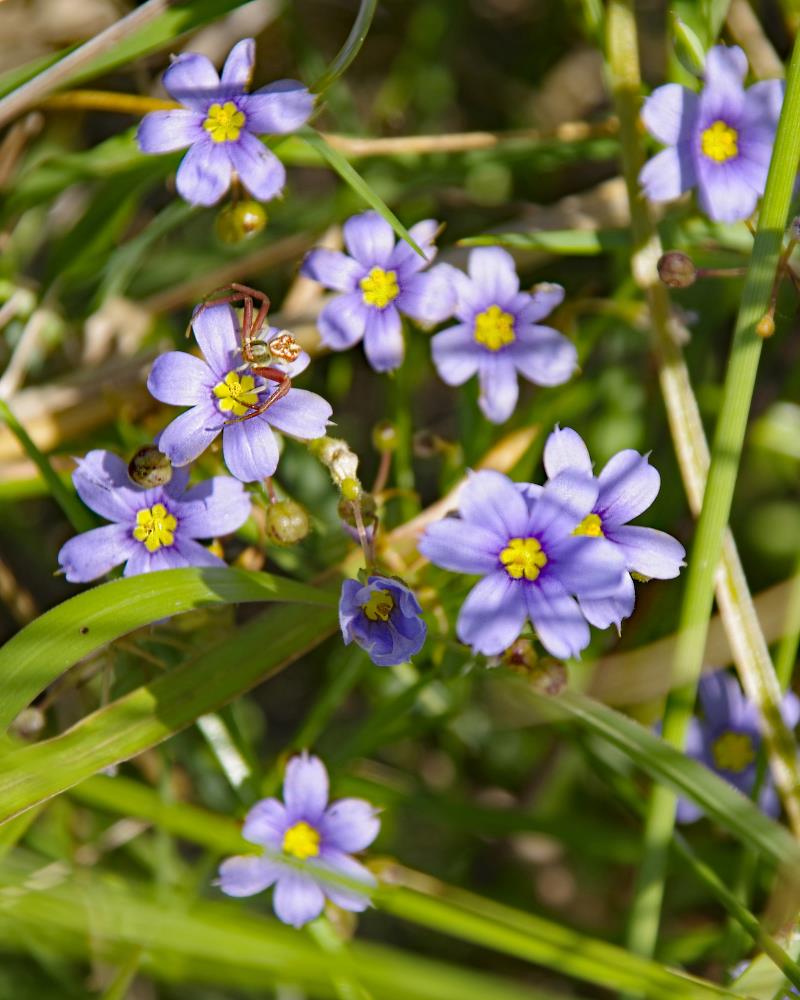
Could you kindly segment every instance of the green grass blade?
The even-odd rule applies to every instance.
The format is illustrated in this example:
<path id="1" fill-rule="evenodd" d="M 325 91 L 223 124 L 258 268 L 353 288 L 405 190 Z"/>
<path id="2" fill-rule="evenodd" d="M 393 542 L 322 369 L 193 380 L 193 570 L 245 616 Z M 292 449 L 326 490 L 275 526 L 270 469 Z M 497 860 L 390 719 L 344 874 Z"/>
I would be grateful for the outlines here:
<path id="1" fill-rule="evenodd" d="M 281 670 L 337 630 L 337 610 L 332 601 L 311 615 L 306 607 L 294 605 L 263 615 L 222 639 L 218 645 L 90 715 L 59 736 L 0 756 L 0 823 L 42 801 L 60 793 L 109 766 L 128 759 L 166 739 Z M 166 598 L 162 589 L 160 617 L 164 616 Z"/>
<path id="2" fill-rule="evenodd" d="M 306 126 L 297 133 L 310 146 L 324 158 L 331 167 L 364 201 L 384 218 L 398 236 L 412 247 L 421 257 L 425 258 L 424 253 L 397 217 L 354 168 L 343 154 L 329 145 L 318 131 Z"/>
<path id="3" fill-rule="evenodd" d="M 5 401 L 0 399 L 0 418 L 14 435 L 25 452 L 38 469 L 52 497 L 59 505 L 74 529 L 79 533 L 96 527 L 96 521 L 83 504 L 62 480 L 19 422 Z"/>
<path id="4" fill-rule="evenodd" d="M 90 876 L 78 878 L 69 873 L 61 883 L 41 891 L 19 891 L 5 895 L 0 919 L 5 945 L 19 939 L 22 928 L 32 929 L 46 938 L 57 933 L 60 950 L 78 958 L 99 957 L 118 962 L 129 956 L 131 947 L 142 946 L 142 971 L 159 979 L 255 989 L 263 996 L 266 986 L 293 982 L 315 997 L 336 997 L 334 978 L 356 980 L 382 1000 L 466 1000 L 556 1000 L 551 993 L 469 968 L 459 968 L 415 954 L 411 956 L 394 948 L 355 941 L 345 951 L 325 952 L 307 935 L 262 916 L 247 907 L 227 902 L 201 902 L 190 906 L 177 897 L 169 902 L 130 883 L 104 883 Z M 25 879 L 24 871 L 3 879 L 17 886 Z"/>
<path id="5" fill-rule="evenodd" d="M 361 0 L 358 12 L 350 33 L 342 48 L 337 54 L 324 74 L 312 85 L 311 90 L 317 93 L 322 93 L 342 76 L 356 57 L 364 42 L 372 22 L 377 5 L 377 0 Z"/>
<path id="6" fill-rule="evenodd" d="M 584 695 L 569 690 L 555 699 L 538 694 L 517 677 L 506 675 L 495 686 L 495 692 L 508 708 L 510 701 L 518 706 L 526 704 L 542 717 L 551 721 L 569 719 L 610 743 L 657 782 L 692 800 L 722 827 L 779 866 L 797 871 L 800 864 L 800 846 L 787 829 L 767 817 L 758 807 L 729 784 L 705 767 L 664 742 L 652 732 L 626 716 Z"/>
<path id="7" fill-rule="evenodd" d="M 563 255 L 586 256 L 598 255 L 608 251 L 628 248 L 632 245 L 629 230 L 615 229 L 602 229 L 597 231 L 575 230 L 555 230 L 524 233 L 508 233 L 488 234 L 463 238 L 458 241 L 458 246 L 500 246 L 522 251 L 541 252 Z"/>
<path id="8" fill-rule="evenodd" d="M 652 961 L 631 955 L 618 947 L 564 927 L 551 921 L 455 888 L 404 868 L 392 874 L 392 882 L 403 881 L 408 885 L 382 885 L 373 898 L 377 907 L 402 919 L 564 973 L 572 977 L 615 989 L 642 987 L 648 996 L 670 1000 L 674 997 L 705 998 L 728 996 L 728 992 L 665 968 Z M 97 776 L 72 789 L 71 796 L 93 807 L 154 822 L 173 834 L 202 845 L 219 854 L 252 853 L 254 847 L 241 838 L 238 822 L 188 804 L 165 804 L 155 791 L 129 779 Z"/>
<path id="9" fill-rule="evenodd" d="M 339 595 L 284 578 L 232 568 L 189 568 L 163 571 L 112 581 L 77 595 L 40 616 L 13 636 L 0 650 L 0 728 L 5 729 L 21 710 L 68 668 L 110 642 L 136 629 L 169 616 L 212 605 L 261 601 L 287 601 L 333 607 Z"/>

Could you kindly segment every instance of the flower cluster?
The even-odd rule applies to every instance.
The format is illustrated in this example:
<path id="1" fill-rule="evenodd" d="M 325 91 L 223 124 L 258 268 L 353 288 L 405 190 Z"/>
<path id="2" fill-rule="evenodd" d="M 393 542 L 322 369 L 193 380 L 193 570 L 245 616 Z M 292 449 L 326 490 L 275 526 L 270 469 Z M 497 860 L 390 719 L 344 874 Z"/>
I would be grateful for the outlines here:
<path id="1" fill-rule="evenodd" d="M 517 484 L 498 472 L 485 471 L 472 474 L 458 497 L 458 517 L 448 517 L 426 528 L 418 550 L 435 564 L 452 571 L 484 576 L 463 603 L 457 622 L 457 634 L 462 641 L 484 655 L 499 655 L 515 641 L 529 618 L 545 650 L 561 659 L 578 656 L 590 641 L 589 623 L 602 628 L 632 613 L 634 596 L 630 570 L 664 578 L 677 575 L 685 552 L 678 542 L 661 532 L 625 524 L 649 506 L 658 490 L 658 473 L 637 452 L 622 452 L 613 457 L 598 477 L 594 477 L 584 444 L 575 432 L 557 429 L 546 444 L 546 467 L 550 477 L 544 486 Z"/>
<path id="2" fill-rule="evenodd" d="M 327 771 L 321 760 L 305 753 L 290 760 L 286 768 L 282 802 L 272 797 L 258 802 L 247 814 L 242 832 L 244 838 L 262 848 L 262 854 L 236 856 L 223 861 L 219 871 L 219 886 L 226 895 L 241 897 L 253 895 L 275 885 L 273 908 L 280 921 L 299 928 L 320 916 L 327 898 L 343 909 L 360 913 L 369 906 L 369 896 L 336 879 L 370 888 L 376 884 L 373 875 L 351 855 L 368 847 L 378 835 L 380 822 L 373 807 L 364 799 L 348 798 L 329 803 L 329 783 Z"/>
<path id="3" fill-rule="evenodd" d="M 176 183 L 179 194 L 189 203 L 212 206 L 225 194 L 235 175 L 254 198 L 266 201 L 276 197 L 284 188 L 286 173 L 281 161 L 256 136 L 264 134 L 282 134 L 296 130 L 307 121 L 313 109 L 314 98 L 305 86 L 296 80 L 280 80 L 251 94 L 247 93 L 254 69 L 255 41 L 245 38 L 234 46 L 225 63 L 220 77 L 207 56 L 189 52 L 177 57 L 163 75 L 164 88 L 182 107 L 178 109 L 152 112 L 144 117 L 137 132 L 138 147 L 147 154 L 161 154 L 189 147 L 178 169 Z"/>
<path id="4" fill-rule="evenodd" d="M 293 387 L 263 412 L 253 415 L 251 407 L 278 391 L 277 386 L 248 371 L 249 365 L 242 365 L 241 328 L 233 309 L 226 303 L 198 306 L 191 325 L 205 359 L 182 352 L 169 352 L 156 359 L 148 379 L 148 388 L 155 398 L 168 404 L 191 407 L 163 430 L 158 445 L 176 466 L 182 466 L 196 459 L 221 433 L 224 459 L 230 472 L 243 482 L 257 481 L 273 475 L 278 464 L 279 452 L 272 428 L 305 440 L 322 437 L 332 414 L 331 406 L 317 394 Z M 293 378 L 309 365 L 308 355 L 303 351 L 292 363 L 273 361 L 272 365 Z M 280 331 L 271 326 L 267 339 L 279 336 Z"/>
<path id="5" fill-rule="evenodd" d="M 354 641 L 365 650 L 377 666 L 390 666 L 405 662 L 422 649 L 428 629 L 421 617 L 421 608 L 413 592 L 402 582 L 386 576 L 371 575 L 363 586 L 358 580 L 345 580 L 342 589 L 339 610 L 341 632 L 346 646 Z"/>
<path id="6" fill-rule="evenodd" d="M 657 88 L 645 102 L 642 113 L 644 125 L 652 136 L 667 147 L 648 162 L 641 171 L 640 182 L 647 197 L 656 202 L 672 200 L 696 186 L 701 208 L 715 221 L 732 222 L 749 218 L 763 193 L 784 92 L 784 83 L 779 80 L 765 80 L 745 89 L 743 83 L 747 70 L 747 59 L 741 48 L 718 45 L 709 50 L 705 65 L 705 84 L 699 95 L 677 84 L 670 84 Z"/>
<path id="7" fill-rule="evenodd" d="M 68 541 L 59 552 L 59 563 L 69 582 L 84 583 L 97 579 L 124 562 L 126 576 L 157 570 L 193 566 L 222 566 L 224 561 L 196 541 L 230 533 L 240 528 L 250 514 L 250 500 L 241 483 L 227 476 L 214 477 L 188 489 L 189 469 L 175 469 L 167 485 L 143 488 L 132 481 L 122 460 L 108 451 L 94 450 L 78 463 L 73 479 L 77 493 L 90 508 L 112 523 L 86 532 Z"/>
<path id="8" fill-rule="evenodd" d="M 433 220 L 422 221 L 410 229 L 410 235 L 424 253 L 423 258 L 405 241 L 396 242 L 392 228 L 377 212 L 369 211 L 347 219 L 342 229 L 347 253 L 317 247 L 307 255 L 301 269 L 302 274 L 341 294 L 333 297 L 323 308 L 318 319 L 318 327 L 323 345 L 337 351 L 348 349 L 363 340 L 368 361 L 374 370 L 381 372 L 392 371 L 401 365 L 404 355 L 401 313 L 426 326 L 432 326 L 451 316 L 454 306 L 454 292 L 443 268 L 437 266 L 426 272 L 422 271 L 436 256 L 435 240 L 439 225 Z"/>
<path id="9" fill-rule="evenodd" d="M 467 275 L 449 264 L 439 264 L 426 272 L 421 269 L 436 256 L 434 241 L 439 225 L 433 220 L 424 220 L 409 230 L 426 254 L 426 261 L 404 242 L 396 243 L 391 227 L 376 212 L 367 212 L 345 221 L 343 232 L 348 254 L 322 248 L 311 250 L 304 262 L 301 273 L 340 293 L 326 302 L 317 321 L 323 344 L 337 351 L 348 349 L 363 339 L 368 361 L 377 372 L 392 371 L 402 363 L 404 352 L 401 313 L 427 328 L 454 317 L 458 322 L 436 334 L 431 341 L 432 357 L 440 378 L 449 385 L 461 385 L 477 373 L 481 389 L 479 405 L 486 418 L 498 424 L 508 420 L 517 405 L 519 374 L 536 385 L 555 386 L 566 382 L 577 368 L 577 351 L 561 333 L 539 322 L 564 300 L 564 288 L 551 284 L 537 286 L 532 293 L 522 292 L 512 256 L 500 248 L 479 248 L 470 253 Z"/>
<path id="10" fill-rule="evenodd" d="M 701 679 L 698 692 L 704 715 L 702 719 L 693 718 L 690 723 L 686 751 L 689 756 L 701 762 L 748 797 L 754 793 L 757 771 L 757 763 L 762 741 L 758 708 L 746 699 L 736 679 L 722 670 L 706 675 Z M 768 815 L 777 816 L 780 811 L 779 800 L 769 773 L 759 792 L 759 805 Z M 781 707 L 784 722 L 789 729 L 794 729 L 800 719 L 800 700 L 791 692 L 784 696 Z M 703 814 L 701 809 L 688 799 L 678 799 L 677 818 L 681 823 L 690 823 L 699 819 Z"/>

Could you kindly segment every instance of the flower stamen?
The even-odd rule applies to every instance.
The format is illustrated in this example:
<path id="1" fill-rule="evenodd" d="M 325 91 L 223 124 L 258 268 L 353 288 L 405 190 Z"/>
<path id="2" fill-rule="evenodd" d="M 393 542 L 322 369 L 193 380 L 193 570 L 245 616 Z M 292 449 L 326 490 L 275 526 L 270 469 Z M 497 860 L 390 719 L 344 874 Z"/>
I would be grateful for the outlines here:
<path id="1" fill-rule="evenodd" d="M 602 529 L 602 521 L 598 514 L 591 513 L 586 516 L 574 530 L 572 534 L 577 536 L 600 537 L 604 537 L 604 533 Z"/>
<path id="2" fill-rule="evenodd" d="M 743 732 L 728 731 L 713 742 L 711 749 L 716 766 L 720 769 L 738 773 L 742 772 L 754 761 L 756 753 L 752 738 Z"/>
<path id="3" fill-rule="evenodd" d="M 394 607 L 394 599 L 388 590 L 377 590 L 372 592 L 368 601 L 362 605 L 362 609 L 369 620 L 387 622 Z"/>
<path id="4" fill-rule="evenodd" d="M 382 309 L 389 305 L 399 294 L 399 287 L 396 272 L 392 270 L 385 270 L 377 266 L 372 268 L 368 275 L 362 278 L 359 283 L 363 294 L 363 301 L 367 305 Z"/>
<path id="5" fill-rule="evenodd" d="M 214 103 L 210 106 L 203 127 L 210 135 L 212 140 L 217 143 L 236 141 L 239 137 L 246 120 L 245 114 L 231 101 L 227 101 L 223 104 Z"/>
<path id="6" fill-rule="evenodd" d="M 708 158 L 716 162 L 721 163 L 738 156 L 738 131 L 721 120 L 716 120 L 711 126 L 703 131 L 701 135 L 701 146 L 703 154 Z"/>
<path id="7" fill-rule="evenodd" d="M 318 856 L 320 852 L 320 833 L 305 821 L 299 821 L 286 830 L 283 837 L 282 848 L 285 853 L 301 860 Z"/>
<path id="8" fill-rule="evenodd" d="M 168 547 L 174 543 L 174 532 L 177 526 L 177 519 L 160 503 L 156 503 L 150 508 L 143 508 L 137 511 L 136 518 L 136 525 L 133 530 L 133 537 L 145 545 L 148 552 L 155 552 L 163 546 Z"/>
<path id="9" fill-rule="evenodd" d="M 229 371 L 223 381 L 214 386 L 213 393 L 219 400 L 218 405 L 220 410 L 224 413 L 230 413 L 238 417 L 246 415 L 249 411 L 249 407 L 258 404 L 259 400 L 254 378 L 249 375 L 240 376 L 236 371 Z"/>
<path id="10" fill-rule="evenodd" d="M 502 310 L 497 304 L 493 304 L 488 309 L 476 315 L 474 323 L 474 340 L 494 352 L 515 341 L 514 316 Z"/>
<path id="11" fill-rule="evenodd" d="M 539 577 L 541 570 L 548 564 L 548 559 L 537 538 L 530 537 L 528 538 L 513 538 L 501 552 L 499 558 L 509 576 L 518 580 L 523 578 L 529 581 L 534 581 Z"/>

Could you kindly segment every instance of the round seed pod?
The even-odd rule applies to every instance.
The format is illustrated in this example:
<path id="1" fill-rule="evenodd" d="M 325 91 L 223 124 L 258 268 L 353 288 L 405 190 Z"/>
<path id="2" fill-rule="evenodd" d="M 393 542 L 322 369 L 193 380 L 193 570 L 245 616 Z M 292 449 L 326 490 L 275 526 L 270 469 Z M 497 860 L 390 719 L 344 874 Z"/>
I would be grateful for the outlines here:
<path id="1" fill-rule="evenodd" d="M 248 199 L 237 203 L 227 205 L 221 209 L 216 218 L 215 227 L 218 238 L 223 242 L 229 244 L 236 244 L 257 235 L 264 229 L 268 221 L 268 217 L 263 205 L 256 201 Z"/>
<path id="2" fill-rule="evenodd" d="M 372 431 L 372 443 L 374 448 L 380 453 L 391 452 L 395 451 L 398 444 L 396 427 L 391 421 L 383 420 L 376 424 Z"/>
<path id="3" fill-rule="evenodd" d="M 659 277 L 664 284 L 671 288 L 688 288 L 696 281 L 697 269 L 689 256 L 679 251 L 669 251 L 661 256 L 657 265 Z"/>
<path id="4" fill-rule="evenodd" d="M 172 477 L 172 466 L 168 458 L 154 445 L 146 445 L 138 450 L 133 456 L 128 466 L 128 474 L 132 481 L 143 488 L 151 488 L 168 484 Z"/>
<path id="5" fill-rule="evenodd" d="M 767 312 L 761 319 L 756 326 L 756 334 L 763 339 L 770 337 L 775 333 L 775 324 L 773 315 Z"/>
<path id="6" fill-rule="evenodd" d="M 269 539 L 275 544 L 283 546 L 291 546 L 302 540 L 309 534 L 310 526 L 308 515 L 304 508 L 294 500 L 287 499 L 270 504 L 266 512 L 266 531 Z"/>
<path id="7" fill-rule="evenodd" d="M 377 522 L 377 507 L 374 497 L 366 492 L 361 492 L 358 498 L 361 509 L 362 520 L 366 528 Z M 354 502 L 343 496 L 338 505 L 337 511 L 341 520 L 352 528 L 356 528 L 357 524 L 354 513 Z"/>

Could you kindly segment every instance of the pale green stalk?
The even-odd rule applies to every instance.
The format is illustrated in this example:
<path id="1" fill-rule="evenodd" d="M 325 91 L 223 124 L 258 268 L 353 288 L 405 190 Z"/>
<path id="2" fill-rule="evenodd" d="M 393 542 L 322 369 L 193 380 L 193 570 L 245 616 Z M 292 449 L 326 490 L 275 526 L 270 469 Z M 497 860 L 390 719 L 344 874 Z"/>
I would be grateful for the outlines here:
<path id="1" fill-rule="evenodd" d="M 746 280 L 709 474 L 709 481 L 688 574 L 674 674 L 679 686 L 669 698 L 663 738 L 682 748 L 694 703 L 713 599 L 716 567 L 724 556 L 718 584 L 720 607 L 747 694 L 757 701 L 764 717 L 766 738 L 778 784 L 795 831 L 800 830 L 800 809 L 794 744 L 779 715 L 780 694 L 727 523 L 761 345 L 754 328 L 767 309 L 780 250 L 800 146 L 798 76 L 798 60 L 795 53 L 752 260 Z M 678 455 L 690 502 L 702 491 L 707 452 L 697 409 L 681 354 L 672 335 L 668 296 L 655 280 L 654 266 L 661 249 L 636 182 L 641 160 L 637 130 L 640 83 L 636 32 L 631 2 L 612 0 L 608 14 L 608 43 L 612 82 L 620 121 L 625 172 L 631 202 L 632 224 L 637 249 L 632 262 L 635 277 L 646 289 L 661 357 L 660 377 Z M 648 845 L 632 916 L 630 946 L 646 954 L 652 952 L 658 927 L 667 849 L 674 825 L 675 797 L 671 791 L 655 786 L 646 831 Z"/>

